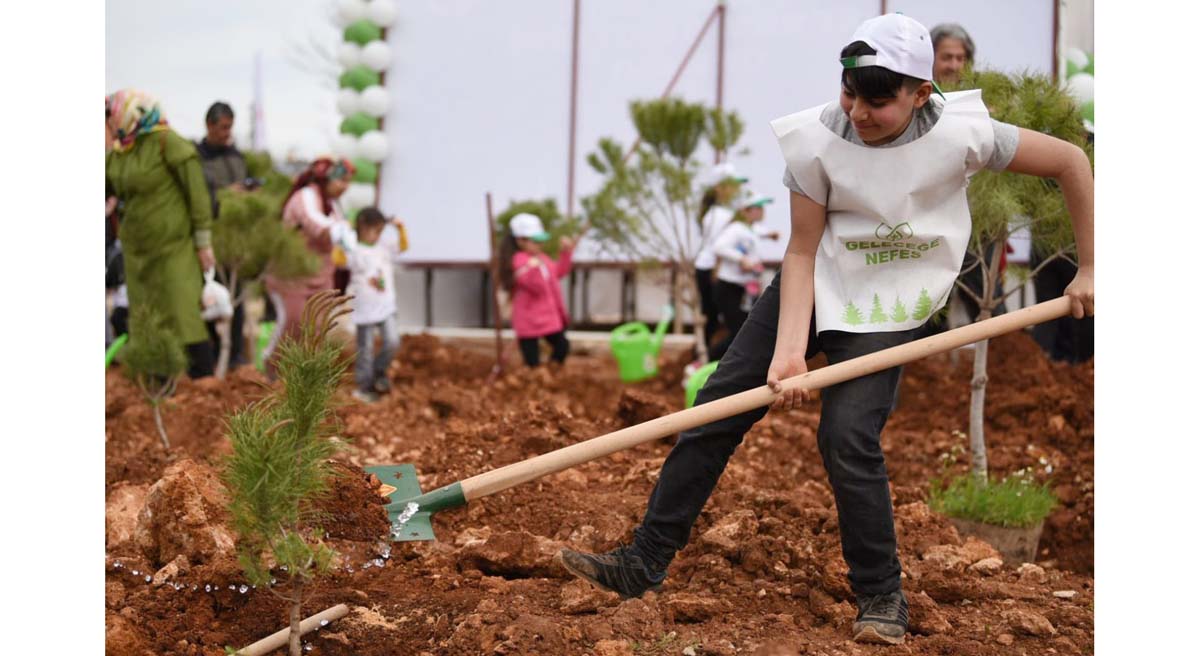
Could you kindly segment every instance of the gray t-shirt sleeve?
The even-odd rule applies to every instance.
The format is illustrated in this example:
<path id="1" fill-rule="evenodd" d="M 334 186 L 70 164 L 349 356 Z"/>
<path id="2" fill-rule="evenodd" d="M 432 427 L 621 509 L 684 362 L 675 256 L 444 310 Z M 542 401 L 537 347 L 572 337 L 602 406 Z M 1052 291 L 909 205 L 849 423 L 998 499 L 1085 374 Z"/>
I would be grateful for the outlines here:
<path id="1" fill-rule="evenodd" d="M 990 158 L 986 166 L 989 170 L 1002 171 L 1006 169 L 1015 155 L 1019 141 L 1019 130 L 1016 126 L 991 119 L 994 135 L 994 147 Z"/>
<path id="2" fill-rule="evenodd" d="M 790 190 L 802 196 L 808 197 L 808 196 L 799 185 L 789 169 L 785 166 L 783 181 L 784 185 Z"/>

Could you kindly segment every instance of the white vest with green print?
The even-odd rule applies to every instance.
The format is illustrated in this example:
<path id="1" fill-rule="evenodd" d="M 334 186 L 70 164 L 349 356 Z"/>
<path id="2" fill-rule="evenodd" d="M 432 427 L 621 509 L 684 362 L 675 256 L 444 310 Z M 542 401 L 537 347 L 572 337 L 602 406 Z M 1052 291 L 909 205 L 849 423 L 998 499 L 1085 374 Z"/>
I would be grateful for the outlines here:
<path id="1" fill-rule="evenodd" d="M 893 147 L 867 147 L 846 141 L 819 122 L 824 105 L 771 121 L 789 171 L 808 196 L 827 208 L 827 224 L 816 255 L 814 288 L 817 331 L 836 330 L 860 333 L 899 331 L 918 327 L 944 305 L 958 275 L 972 229 L 966 194 L 968 178 L 987 163 L 995 146 L 991 121 L 977 89 L 947 94 L 943 111 L 933 129 L 909 143 Z"/>

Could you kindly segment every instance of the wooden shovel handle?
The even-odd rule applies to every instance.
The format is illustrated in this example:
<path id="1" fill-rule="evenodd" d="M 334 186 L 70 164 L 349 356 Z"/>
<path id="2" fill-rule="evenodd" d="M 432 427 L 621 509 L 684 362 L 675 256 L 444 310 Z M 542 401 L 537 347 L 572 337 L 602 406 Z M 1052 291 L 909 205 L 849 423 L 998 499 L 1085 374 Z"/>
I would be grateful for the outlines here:
<path id="1" fill-rule="evenodd" d="M 469 501 L 644 443 L 771 404 L 778 395 L 765 385 L 674 413 L 480 474 L 461 481 L 462 495 Z M 886 369 L 1068 315 L 1071 307 L 1071 299 L 1065 296 L 1003 315 L 785 379 L 781 382 L 785 390 L 796 389 L 815 390 Z"/>

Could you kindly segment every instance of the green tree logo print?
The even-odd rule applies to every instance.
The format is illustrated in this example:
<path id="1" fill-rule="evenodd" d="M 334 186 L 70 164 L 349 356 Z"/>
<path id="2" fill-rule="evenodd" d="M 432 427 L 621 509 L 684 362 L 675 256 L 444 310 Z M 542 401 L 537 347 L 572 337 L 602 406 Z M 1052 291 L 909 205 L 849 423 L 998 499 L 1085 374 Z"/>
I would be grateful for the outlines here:
<path id="1" fill-rule="evenodd" d="M 886 323 L 888 318 L 884 310 L 879 295 L 875 294 L 873 299 L 873 303 L 869 319 L 870 324 L 879 324 Z"/>
<path id="2" fill-rule="evenodd" d="M 855 306 L 853 302 L 849 302 L 846 306 L 842 318 L 843 322 L 849 325 L 859 325 L 865 322 L 860 310 Z"/>
<path id="3" fill-rule="evenodd" d="M 894 323 L 902 323 L 908 321 L 908 314 L 904 305 L 900 300 L 898 296 L 892 309 L 892 313 L 891 318 Z"/>
<path id="4" fill-rule="evenodd" d="M 933 302 L 926 289 L 922 289 L 913 309 L 912 315 L 912 319 L 917 320 L 923 320 L 929 317 L 932 310 Z"/>

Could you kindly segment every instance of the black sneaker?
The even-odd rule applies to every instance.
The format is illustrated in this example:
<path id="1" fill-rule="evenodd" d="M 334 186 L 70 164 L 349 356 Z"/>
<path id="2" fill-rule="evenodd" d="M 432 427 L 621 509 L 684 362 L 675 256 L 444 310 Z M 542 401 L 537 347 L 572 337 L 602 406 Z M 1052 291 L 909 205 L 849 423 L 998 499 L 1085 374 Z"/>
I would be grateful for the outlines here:
<path id="1" fill-rule="evenodd" d="M 859 611 L 853 627 L 854 641 L 893 645 L 903 644 L 909 621 L 908 602 L 902 591 L 881 595 L 864 595 L 857 598 Z"/>
<path id="2" fill-rule="evenodd" d="M 379 394 L 388 394 L 391 390 L 391 385 L 389 380 L 385 377 L 382 377 L 375 380 L 373 384 L 373 391 Z"/>
<path id="3" fill-rule="evenodd" d="M 600 588 L 618 593 L 624 599 L 640 597 L 647 590 L 659 590 L 667 572 L 655 572 L 643 563 L 641 557 L 632 553 L 631 547 L 622 545 L 610 552 L 603 554 L 590 554 L 566 549 L 560 550 L 559 557 L 564 567 L 574 575 L 589 581 Z"/>

